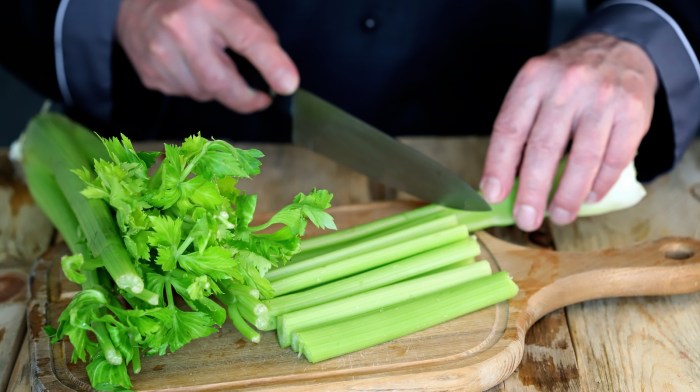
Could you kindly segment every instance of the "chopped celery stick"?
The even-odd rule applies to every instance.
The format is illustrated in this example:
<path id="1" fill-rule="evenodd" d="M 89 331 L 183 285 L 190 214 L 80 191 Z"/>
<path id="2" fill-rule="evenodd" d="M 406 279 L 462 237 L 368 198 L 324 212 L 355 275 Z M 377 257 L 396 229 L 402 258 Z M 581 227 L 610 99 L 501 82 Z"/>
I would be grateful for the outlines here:
<path id="1" fill-rule="evenodd" d="M 390 263 L 391 262 L 468 238 L 469 234 L 466 226 L 456 226 L 421 237 L 412 239 L 377 250 L 344 259 L 336 263 L 309 270 L 271 283 L 275 296 L 279 296 L 325 283 Z"/>
<path id="2" fill-rule="evenodd" d="M 243 318 L 235 305 L 228 305 L 228 313 L 231 320 L 235 328 L 248 340 L 254 343 L 259 343 L 261 338 L 259 333 L 248 324 Z"/>
<path id="3" fill-rule="evenodd" d="M 478 279 L 412 300 L 333 323 L 296 332 L 292 338 L 292 348 L 303 355 L 313 363 L 356 351 L 416 332 L 511 298 L 517 294 L 518 288 L 506 272 L 499 272 L 492 275 Z"/>
<path id="4" fill-rule="evenodd" d="M 292 263 L 270 271 L 264 276 L 272 282 L 322 266 L 331 264 L 335 262 L 349 257 L 356 256 L 380 249 L 384 249 L 388 246 L 406 242 L 407 240 L 428 235 L 437 231 L 452 227 L 457 226 L 457 220 L 455 216 L 452 215 L 430 220 L 421 224 L 411 225 L 398 231 L 386 233 L 380 233 L 375 236 L 353 244 L 335 249 L 299 262 Z"/>
<path id="5" fill-rule="evenodd" d="M 404 223 L 442 211 L 444 207 L 436 205 L 427 205 L 422 207 L 356 226 L 325 235 L 304 239 L 302 242 L 300 254 L 309 251 L 327 246 L 332 246 L 337 244 L 343 242 L 370 236 Z"/>
<path id="6" fill-rule="evenodd" d="M 352 295 L 406 279 L 476 256 L 480 253 L 479 245 L 474 236 L 470 238 L 404 259 L 369 271 L 303 291 L 274 298 L 265 301 L 271 315 L 276 316 L 296 310 Z"/>
<path id="7" fill-rule="evenodd" d="M 407 301 L 475 279 L 490 275 L 492 271 L 488 262 L 483 261 L 473 264 L 441 272 L 434 273 L 400 282 L 326 303 L 284 314 L 277 319 L 277 337 L 281 347 L 288 347 L 291 343 L 291 334 L 297 331 L 333 322 L 384 307 Z"/>

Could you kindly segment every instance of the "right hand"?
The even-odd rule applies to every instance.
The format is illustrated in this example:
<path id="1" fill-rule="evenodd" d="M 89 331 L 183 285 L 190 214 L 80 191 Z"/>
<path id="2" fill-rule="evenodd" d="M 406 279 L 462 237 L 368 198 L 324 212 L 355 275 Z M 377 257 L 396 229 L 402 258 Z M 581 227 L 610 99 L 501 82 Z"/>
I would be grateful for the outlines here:
<path id="1" fill-rule="evenodd" d="M 299 73 L 291 59 L 280 46 L 276 35 L 255 4 L 246 0 L 123 0 L 118 15 L 116 29 L 117 37 L 146 87 L 174 96 L 187 96 L 199 101 L 217 100 L 225 106 L 240 113 L 249 113 L 263 109 L 270 105 L 272 99 L 265 93 L 251 88 L 237 70 L 232 60 L 226 55 L 225 50 L 229 48 L 245 58 L 257 69 L 273 91 L 283 95 L 292 94 L 299 86 Z"/>

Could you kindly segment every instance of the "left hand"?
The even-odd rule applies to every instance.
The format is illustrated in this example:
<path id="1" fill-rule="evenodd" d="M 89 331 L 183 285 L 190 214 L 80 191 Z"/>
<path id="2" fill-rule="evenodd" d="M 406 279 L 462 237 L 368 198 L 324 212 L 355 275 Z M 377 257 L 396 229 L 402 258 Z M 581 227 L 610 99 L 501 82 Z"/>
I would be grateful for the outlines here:
<path id="1" fill-rule="evenodd" d="M 615 182 L 623 169 L 633 160 L 639 145 L 650 125 L 657 85 L 657 77 L 654 65 L 646 53 L 635 44 L 602 34 L 591 34 L 579 38 L 528 61 L 519 72 L 509 90 L 495 122 L 486 158 L 481 184 L 481 189 L 487 201 L 494 203 L 503 200 L 512 187 L 515 177 L 519 175 L 519 187 L 513 213 L 517 224 L 522 230 L 533 231 L 541 226 L 547 207 L 551 222 L 559 225 L 571 223 L 575 219 L 582 202 L 595 202 L 605 195 Z M 556 170 L 570 140 L 571 146 L 566 167 L 558 187 L 548 208 L 547 204 Z"/>

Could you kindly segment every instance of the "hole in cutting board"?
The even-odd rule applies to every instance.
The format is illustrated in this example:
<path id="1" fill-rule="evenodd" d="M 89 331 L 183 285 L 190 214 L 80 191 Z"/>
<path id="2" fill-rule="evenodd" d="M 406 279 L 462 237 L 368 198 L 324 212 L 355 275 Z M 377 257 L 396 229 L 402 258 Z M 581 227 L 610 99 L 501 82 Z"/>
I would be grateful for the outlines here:
<path id="1" fill-rule="evenodd" d="M 690 258 L 695 254 L 694 250 L 687 245 L 682 243 L 671 243 L 665 245 L 662 249 L 664 255 L 667 259 L 680 260 L 684 260 Z"/>

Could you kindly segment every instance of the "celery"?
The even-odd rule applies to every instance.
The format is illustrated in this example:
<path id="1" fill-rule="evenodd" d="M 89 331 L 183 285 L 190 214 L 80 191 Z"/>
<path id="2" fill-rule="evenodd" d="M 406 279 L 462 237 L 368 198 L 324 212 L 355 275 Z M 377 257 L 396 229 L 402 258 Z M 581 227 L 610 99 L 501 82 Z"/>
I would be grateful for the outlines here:
<path id="1" fill-rule="evenodd" d="M 628 208 L 640 202 L 646 196 L 646 191 L 642 184 L 637 181 L 634 162 L 631 162 L 622 172 L 620 176 L 608 193 L 599 201 L 591 203 L 584 203 L 580 208 L 577 214 L 578 217 L 585 217 L 599 215 Z M 473 232 L 492 227 L 509 226 L 515 223 L 512 213 L 517 195 L 518 181 L 516 181 L 510 193 L 502 202 L 491 205 L 492 211 L 468 211 L 452 210 L 459 222 L 465 225 Z M 566 162 L 564 159 L 560 165 L 553 189 L 555 189 Z"/>
<path id="2" fill-rule="evenodd" d="M 500 272 L 478 279 L 431 294 L 337 322 L 311 328 L 293 333 L 292 348 L 313 363 L 359 350 L 413 333 L 511 298 L 516 295 L 518 288 L 506 272 Z"/>
<path id="3" fill-rule="evenodd" d="M 259 343 L 261 338 L 259 333 L 254 329 L 244 320 L 239 311 L 235 305 L 228 305 L 228 313 L 231 320 L 236 329 L 242 334 L 245 338 L 254 343 Z"/>
<path id="4" fill-rule="evenodd" d="M 597 202 L 583 204 L 578 213 L 578 217 L 594 216 L 628 208 L 636 204 L 645 197 L 646 191 L 643 185 L 637 181 L 636 174 L 636 170 L 634 166 L 634 161 L 623 170 L 618 179 L 608 193 L 602 199 Z"/>
<path id="5" fill-rule="evenodd" d="M 291 263 L 268 272 L 265 277 L 272 282 L 316 268 L 334 263 L 342 259 L 354 256 L 358 256 L 365 253 L 382 249 L 400 242 L 404 242 L 410 239 L 429 235 L 439 230 L 457 226 L 457 220 L 455 216 L 449 215 L 406 227 L 395 231 L 378 233 L 374 236 L 359 242 L 327 251 L 317 256 L 308 258 L 302 261 Z"/>
<path id="6" fill-rule="evenodd" d="M 45 160 L 38 151 L 25 147 L 23 153 L 23 168 L 27 184 L 34 200 L 61 234 L 64 240 L 72 252 L 88 254 L 85 242 L 80 238 L 77 219 L 64 195 L 59 188 L 50 165 Z"/>
<path id="7" fill-rule="evenodd" d="M 282 295 L 321 284 L 387 264 L 391 262 L 468 238 L 469 233 L 466 226 L 457 226 L 436 232 L 430 235 L 412 239 L 377 250 L 344 259 L 336 263 L 309 270 L 299 274 L 278 280 L 271 283 L 275 295 Z"/>
<path id="8" fill-rule="evenodd" d="M 407 301 L 472 280 L 492 274 L 489 262 L 481 261 L 476 263 L 403 281 L 351 296 L 285 314 L 279 317 L 277 321 L 277 335 L 281 347 L 288 347 L 291 343 L 291 336 L 294 332 L 333 322 L 384 307 Z"/>
<path id="9" fill-rule="evenodd" d="M 84 149 L 99 151 L 96 145 L 101 144 L 95 135 L 91 135 L 92 139 L 85 135 L 85 131 L 72 124 L 63 117 L 45 113 L 30 122 L 23 137 L 23 154 L 25 161 L 25 169 L 28 175 L 41 170 L 39 165 L 51 167 L 55 181 L 77 220 L 78 224 L 70 228 L 75 223 L 65 214 L 53 213 L 56 221 L 52 221 L 64 233 L 82 232 L 92 257 L 102 260 L 105 267 L 119 287 L 136 294 L 141 292 L 144 287 L 143 281 L 136 270 L 126 249 L 106 203 L 100 200 L 88 200 L 81 194 L 84 184 L 80 178 L 71 171 L 90 166 L 94 157 L 88 156 Z M 42 199 L 42 188 L 29 188 L 33 195 Z M 36 180 L 28 180 L 29 183 L 46 180 L 46 176 Z M 61 199 L 53 192 L 52 198 Z M 74 137 L 80 139 L 81 143 L 77 144 Z M 44 164 L 35 163 L 40 159 Z M 47 205 L 47 209 L 56 205 Z M 102 149 L 104 156 L 107 152 Z"/>
<path id="10" fill-rule="evenodd" d="M 443 211 L 444 207 L 432 204 L 366 223 L 332 233 L 306 239 L 302 243 L 300 253 L 294 257 L 302 257 L 307 252 L 329 246 L 336 246 L 337 244 L 370 237 L 374 235 L 385 231 Z"/>
<path id="11" fill-rule="evenodd" d="M 135 374 L 141 370 L 140 355 L 173 352 L 193 340 L 214 334 L 229 316 L 245 338 L 258 342 L 261 336 L 253 328 L 273 330 L 277 325 L 259 298 L 271 294 L 270 284 L 263 276 L 271 266 L 284 264 L 298 251 L 301 238 L 309 222 L 321 229 L 336 229 L 332 218 L 326 211 L 334 195 L 316 188 L 307 194 L 301 193 L 261 226 L 250 226 L 256 205 L 256 196 L 246 194 L 235 187 L 239 179 L 259 174 L 261 151 L 239 149 L 222 140 L 209 140 L 198 135 L 190 136 L 179 146 L 165 144 L 165 152 L 137 152 L 127 137 L 102 139 L 59 114 L 43 113 L 32 119 L 22 137 L 20 151 L 32 195 L 63 236 L 72 252 L 60 262 L 66 278 L 82 286 L 59 317 L 57 327 L 46 326 L 45 330 L 54 343 L 67 337 L 73 346 L 72 362 L 89 361 L 86 372 L 94 389 L 131 390 L 128 365 Z"/>
<path id="12" fill-rule="evenodd" d="M 237 296 L 242 295 L 246 295 L 258 299 L 260 298 L 259 290 L 240 284 L 234 282 L 230 280 L 220 281 L 220 285 L 233 295 Z"/>
<path id="13" fill-rule="evenodd" d="M 244 306 L 239 303 L 235 303 L 236 308 L 245 321 L 254 326 L 260 330 L 271 330 L 275 329 L 275 321 L 271 317 L 267 311 L 264 311 L 256 313 L 254 309 Z"/>
<path id="14" fill-rule="evenodd" d="M 349 296 L 416 276 L 478 255 L 480 251 L 478 243 L 474 237 L 464 240 L 409 257 L 369 271 L 303 291 L 273 298 L 265 301 L 271 315 L 278 316 L 292 311 Z"/>

